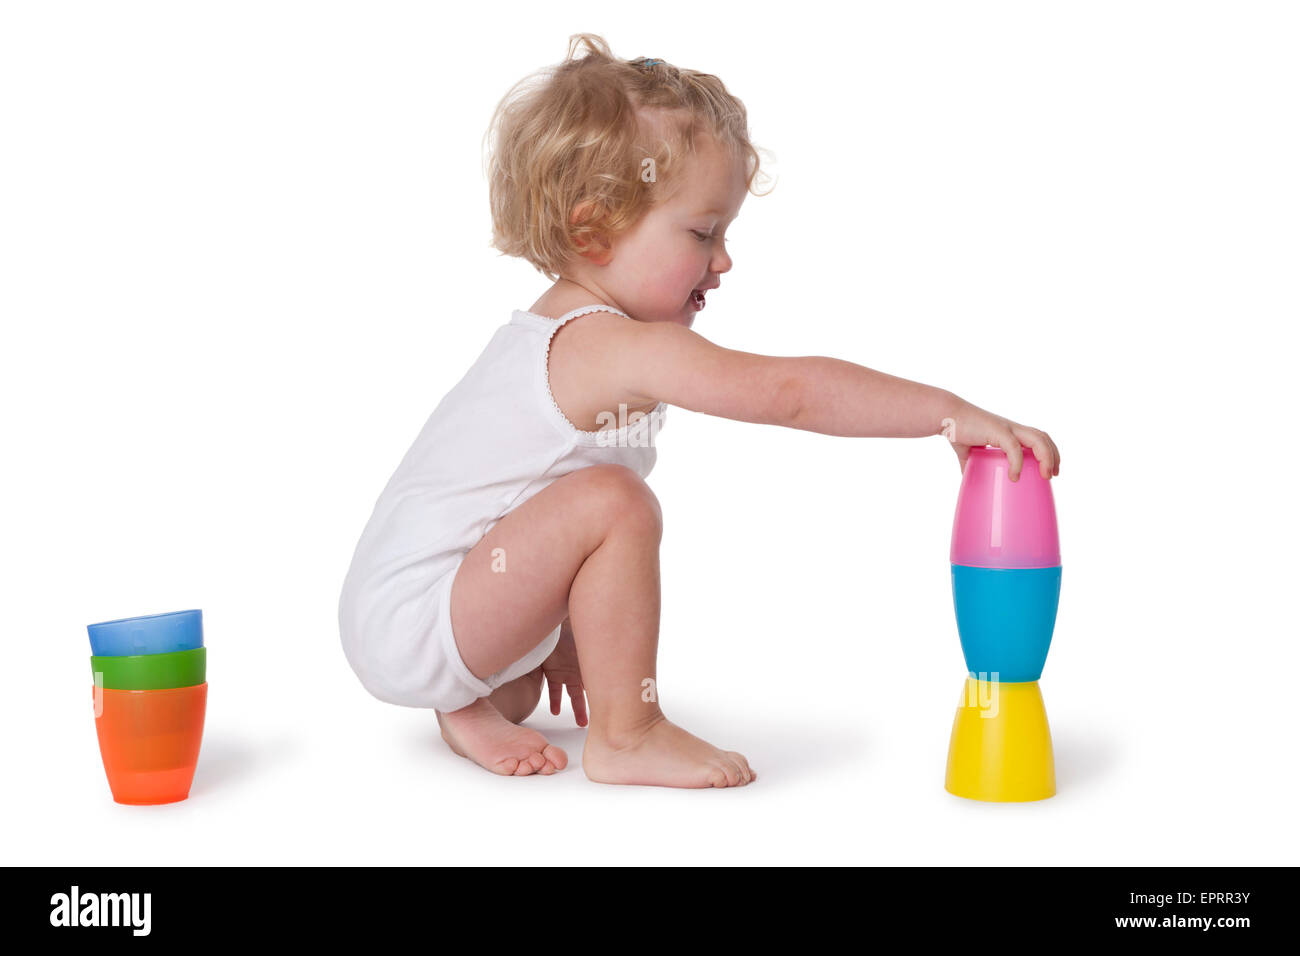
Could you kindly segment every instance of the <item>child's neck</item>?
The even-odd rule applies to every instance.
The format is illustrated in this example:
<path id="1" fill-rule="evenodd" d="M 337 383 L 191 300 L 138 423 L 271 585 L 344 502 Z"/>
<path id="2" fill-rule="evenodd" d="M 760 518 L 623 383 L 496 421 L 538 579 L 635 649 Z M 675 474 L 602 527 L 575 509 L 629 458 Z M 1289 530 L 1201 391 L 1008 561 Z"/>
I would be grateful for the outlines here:
<path id="1" fill-rule="evenodd" d="M 535 314 L 551 318 L 556 318 L 575 309 L 594 304 L 604 304 L 619 308 L 614 299 L 592 282 L 562 276 L 527 310 Z"/>

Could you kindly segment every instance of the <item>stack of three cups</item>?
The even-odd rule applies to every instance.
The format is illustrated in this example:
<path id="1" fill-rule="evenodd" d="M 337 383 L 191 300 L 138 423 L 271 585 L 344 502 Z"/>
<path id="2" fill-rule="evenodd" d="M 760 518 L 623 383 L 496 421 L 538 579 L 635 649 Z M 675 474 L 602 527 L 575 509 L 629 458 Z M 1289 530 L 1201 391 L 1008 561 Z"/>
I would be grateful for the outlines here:
<path id="1" fill-rule="evenodd" d="M 119 620 L 90 625 L 95 720 L 102 760 L 114 801 L 125 804 L 163 804 L 187 799 L 200 750 L 207 698 L 206 661 L 201 610 L 191 610 Z"/>
<path id="2" fill-rule="evenodd" d="M 1010 481 L 1008 456 L 998 447 L 972 447 L 958 496 L 950 553 L 953 596 L 960 639 L 968 674 L 952 729 L 945 786 L 954 795 L 985 801 L 1026 801 L 1043 799 L 1056 794 L 1055 765 L 1050 732 L 1039 684 L 1055 626 L 1061 582 L 1061 558 L 1055 506 L 1049 480 L 1042 478 L 1033 451 L 1022 447 L 1023 466 L 1017 481 Z"/>

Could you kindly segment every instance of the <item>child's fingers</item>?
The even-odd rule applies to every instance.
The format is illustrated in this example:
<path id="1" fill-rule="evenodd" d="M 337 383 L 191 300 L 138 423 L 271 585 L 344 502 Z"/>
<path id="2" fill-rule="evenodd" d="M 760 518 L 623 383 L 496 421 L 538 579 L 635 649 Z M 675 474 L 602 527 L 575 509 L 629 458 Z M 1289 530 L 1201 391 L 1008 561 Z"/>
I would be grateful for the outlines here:
<path id="1" fill-rule="evenodd" d="M 1007 432 L 997 439 L 997 445 L 1006 453 L 1009 464 L 1009 476 L 1012 481 L 1018 480 L 1023 464 L 1023 454 L 1020 439 L 1009 429 Z"/>
<path id="2" fill-rule="evenodd" d="M 1051 457 L 1050 463 L 1048 465 L 1048 477 L 1059 474 L 1060 458 L 1059 450 L 1050 436 L 1045 432 L 1040 432 L 1042 438 Z"/>
<path id="3" fill-rule="evenodd" d="M 1032 449 L 1039 463 L 1040 476 L 1045 479 L 1049 479 L 1055 464 L 1055 455 L 1045 432 L 1037 429 L 1016 425 L 1011 429 L 1018 440 Z"/>
<path id="4" fill-rule="evenodd" d="M 959 467 L 963 474 L 969 455 L 971 446 L 963 444 L 952 443 L 952 447 L 959 461 Z"/>
<path id="5" fill-rule="evenodd" d="M 1055 443 L 1047 433 L 1043 432 L 1043 438 L 1050 451 L 1051 457 L 1051 462 L 1049 466 L 1050 471 L 1050 475 L 1059 475 L 1060 453 Z"/>
<path id="6" fill-rule="evenodd" d="M 558 716 L 561 712 L 562 696 L 562 691 L 563 685 L 555 680 L 548 673 L 547 678 L 547 683 L 549 691 L 551 713 Z"/>
<path id="7" fill-rule="evenodd" d="M 568 688 L 572 707 L 577 725 L 584 728 L 588 721 L 587 708 L 584 689 L 581 684 L 571 684 Z"/>

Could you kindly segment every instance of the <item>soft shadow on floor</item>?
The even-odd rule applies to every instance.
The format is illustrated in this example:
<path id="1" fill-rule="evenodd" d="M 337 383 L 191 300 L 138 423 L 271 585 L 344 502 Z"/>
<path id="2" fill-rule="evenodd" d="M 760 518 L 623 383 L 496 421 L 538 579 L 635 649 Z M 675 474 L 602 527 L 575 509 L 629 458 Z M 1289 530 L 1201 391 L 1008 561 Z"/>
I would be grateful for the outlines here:
<path id="1" fill-rule="evenodd" d="M 744 754 L 768 789 L 787 783 L 803 786 L 820 775 L 842 773 L 846 767 L 859 766 L 869 758 L 870 746 L 868 735 L 852 728 L 830 728 L 823 724 L 798 724 L 786 718 L 775 724 L 747 716 L 739 732 L 730 729 L 714 715 L 693 715 L 684 712 L 675 722 L 718 746 Z M 588 730 L 573 725 L 571 716 L 566 713 L 562 718 L 535 714 L 522 724 L 537 731 L 566 752 L 569 758 L 568 769 L 581 772 L 581 757 Z M 416 752 L 441 754 L 450 762 L 462 760 L 443 742 L 436 725 L 411 735 L 410 744 Z"/>
<path id="2" fill-rule="evenodd" d="M 673 715 L 674 722 L 723 749 L 737 751 L 744 755 L 768 789 L 789 782 L 805 787 L 808 780 L 824 774 L 840 774 L 848 765 L 865 763 L 870 752 L 869 735 L 853 728 L 832 728 L 822 724 L 800 724 L 788 719 L 775 723 L 747 716 L 739 727 L 730 727 L 715 714 L 694 714 L 684 711 L 679 715 Z M 572 766 L 579 765 L 587 730 L 570 727 L 557 729 L 554 725 L 533 718 L 526 722 L 569 753 Z"/>
<path id="3" fill-rule="evenodd" d="M 190 796 L 204 796 L 239 786 L 257 776 L 260 771 L 270 767 L 282 765 L 298 747 L 288 738 L 277 740 L 255 742 L 243 739 L 217 737 L 203 741 Z"/>
<path id="4" fill-rule="evenodd" d="M 551 743 L 564 749 L 570 758 L 570 766 L 580 757 L 586 735 L 586 729 L 572 726 L 558 727 L 536 718 L 528 718 L 520 725 L 541 733 Z M 463 759 L 452 751 L 448 744 L 443 740 L 438 724 L 434 723 L 429 727 L 418 728 L 406 738 L 412 750 L 421 755 L 433 754 L 446 756 L 449 761 L 459 761 Z"/>
<path id="5" fill-rule="evenodd" d="M 871 753 L 870 739 L 867 734 L 851 728 L 830 728 L 823 724 L 808 724 L 800 725 L 785 721 L 777 725 L 756 726 L 747 720 L 743 735 L 749 740 L 760 739 L 761 743 L 749 747 L 738 741 L 730 748 L 743 752 L 760 779 L 758 783 L 769 788 L 789 785 L 804 789 L 814 780 L 831 775 L 837 776 L 867 763 Z"/>
<path id="6" fill-rule="evenodd" d="M 1118 763 L 1121 750 L 1120 742 L 1116 738 L 1091 734 L 1072 732 L 1052 732 L 1055 768 L 1058 793 L 1076 789 L 1083 790 L 1106 778 Z"/>

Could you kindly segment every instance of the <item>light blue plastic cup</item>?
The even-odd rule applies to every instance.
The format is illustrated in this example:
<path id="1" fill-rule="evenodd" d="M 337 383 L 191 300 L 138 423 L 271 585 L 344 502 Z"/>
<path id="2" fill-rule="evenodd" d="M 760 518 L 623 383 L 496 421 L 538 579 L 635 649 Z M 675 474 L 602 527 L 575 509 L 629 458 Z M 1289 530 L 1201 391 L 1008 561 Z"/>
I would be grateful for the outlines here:
<path id="1" fill-rule="evenodd" d="M 128 656 L 166 653 L 195 649 L 203 646 L 202 611 L 197 609 L 129 618 L 89 625 L 88 630 L 92 653 L 97 656 Z"/>

